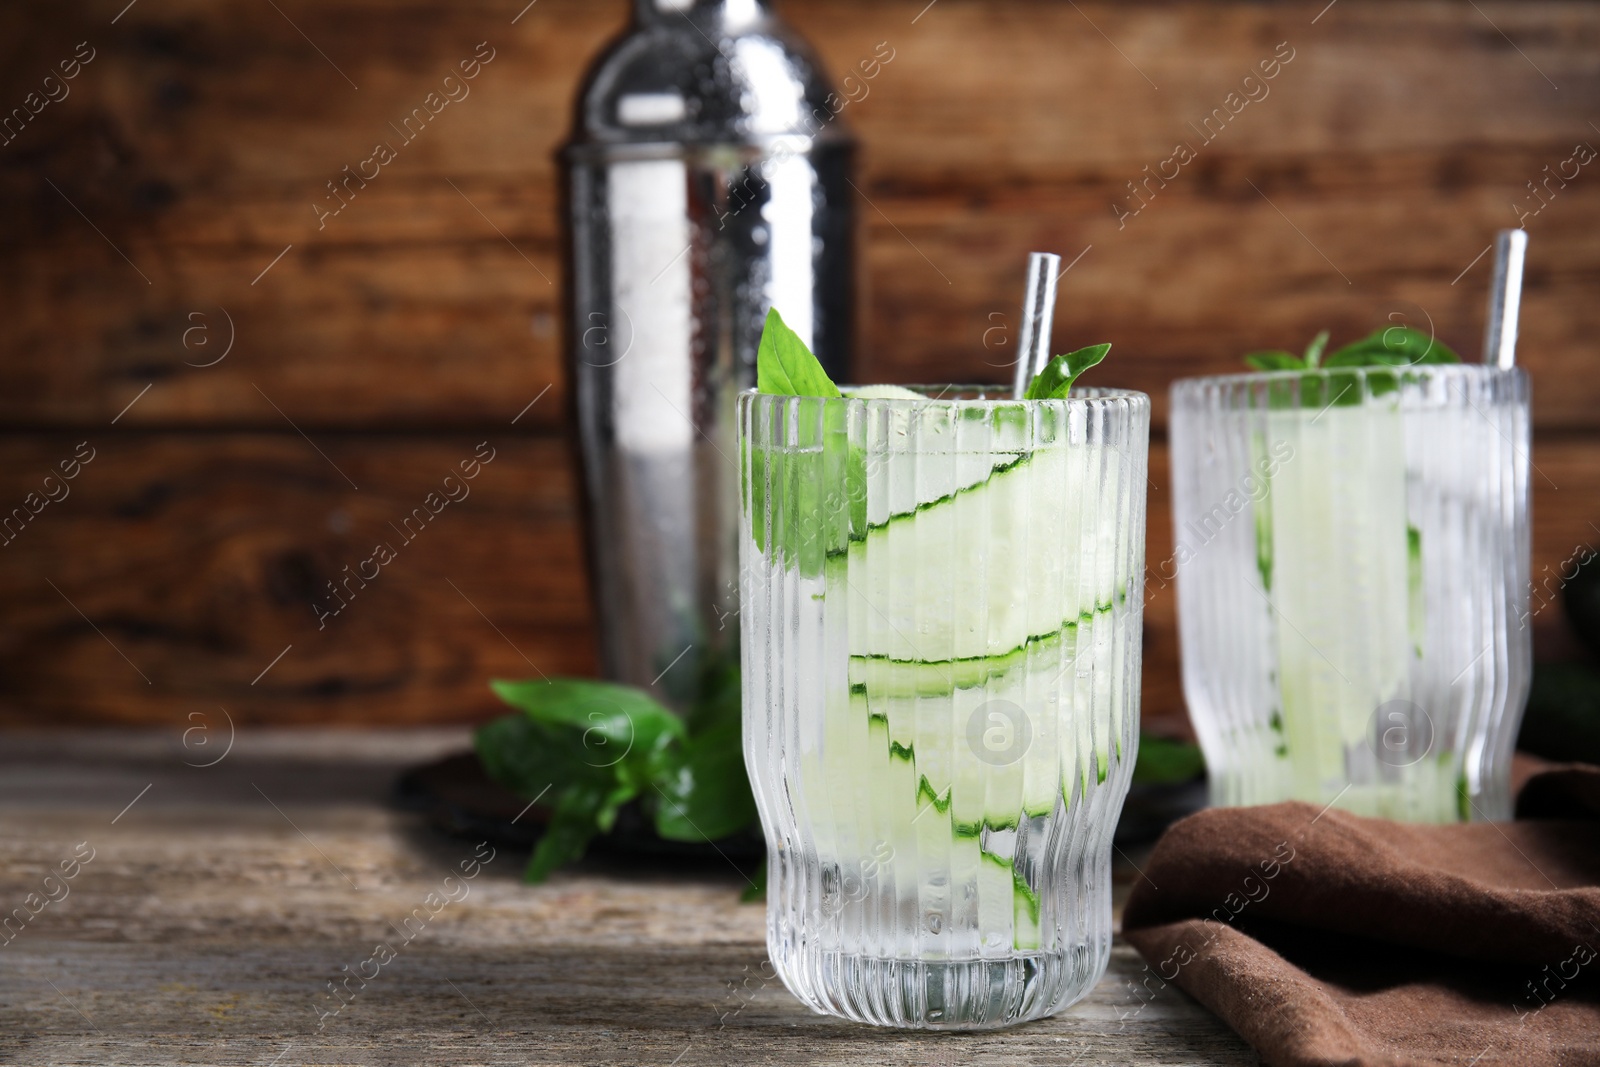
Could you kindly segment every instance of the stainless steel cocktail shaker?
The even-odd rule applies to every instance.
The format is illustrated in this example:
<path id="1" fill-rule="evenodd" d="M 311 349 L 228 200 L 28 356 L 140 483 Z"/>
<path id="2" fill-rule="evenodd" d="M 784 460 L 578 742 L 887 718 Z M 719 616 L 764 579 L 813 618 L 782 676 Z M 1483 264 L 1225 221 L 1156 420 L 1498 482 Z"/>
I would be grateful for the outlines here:
<path id="1" fill-rule="evenodd" d="M 588 520 L 587 536 L 604 674 L 612 680 L 643 686 L 684 714 L 730 683 L 737 668 L 737 534 L 739 473 L 734 428 L 734 396 L 754 384 L 756 352 L 764 317 L 771 306 L 811 345 L 836 380 L 847 380 L 854 331 L 853 142 L 837 113 L 842 107 L 806 46 L 756 0 L 635 0 L 635 21 L 594 65 L 579 99 L 574 136 L 564 151 L 570 233 L 568 336 Z"/>

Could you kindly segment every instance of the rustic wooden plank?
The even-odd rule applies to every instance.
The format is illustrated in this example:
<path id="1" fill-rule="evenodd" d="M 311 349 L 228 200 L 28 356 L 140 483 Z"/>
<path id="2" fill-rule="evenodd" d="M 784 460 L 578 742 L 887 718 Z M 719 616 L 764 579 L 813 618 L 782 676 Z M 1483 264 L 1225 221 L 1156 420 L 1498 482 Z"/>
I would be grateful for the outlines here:
<path id="1" fill-rule="evenodd" d="M 1161 991 L 1146 1005 L 1130 991 L 1144 964 L 1118 939 L 1108 974 L 1082 1003 L 1051 1020 L 996 1034 L 951 1037 L 876 1030 L 810 1014 L 775 982 L 745 978 L 767 973 L 762 907 L 737 904 L 741 875 L 718 864 L 675 871 L 584 865 L 533 888 L 517 881 L 522 856 L 496 851 L 375 977 L 319 1031 L 327 982 L 356 967 L 466 861 L 478 854 L 472 843 L 438 838 L 411 816 L 383 810 L 388 780 L 401 766 L 465 741 L 464 733 L 342 735 L 244 732 L 225 760 L 210 768 L 185 767 L 176 732 L 95 739 L 23 736 L 0 751 L 0 901 L 19 904 L 81 841 L 94 851 L 61 899 L 48 905 L 0 951 L 0 1056 L 15 1064 L 478 1062 L 549 1064 L 885 1064 L 1254 1063 L 1254 1055 L 1225 1026 L 1174 988 Z M 1120 860 L 1114 875 L 1119 900 L 1137 875 Z"/>
<path id="2" fill-rule="evenodd" d="M 591 672 L 595 664 L 567 450 L 556 440 L 517 437 L 499 430 L 422 440 L 318 435 L 315 447 L 297 435 L 91 433 L 94 458 L 69 485 L 70 496 L 45 508 L 0 551 L 0 597 L 8 606 L 0 659 L 7 682 L 0 722 L 32 724 L 42 712 L 57 721 L 180 721 L 188 712 L 225 706 L 240 722 L 473 721 L 492 713 L 496 704 L 483 685 L 490 677 Z M 43 436 L 0 441 L 6 506 L 20 505 L 81 438 Z M 425 526 L 411 516 L 487 438 L 493 459 Z M 320 626 L 315 602 L 331 607 L 326 583 L 338 580 L 348 606 Z M 385 566 L 363 565 L 380 541 L 397 555 Z M 351 572 L 378 573 L 364 590 Z"/>
<path id="3" fill-rule="evenodd" d="M 1240 369 L 1239 354 L 1259 347 L 1298 347 L 1324 326 L 1350 340 L 1393 320 L 1432 330 L 1471 360 L 1479 351 L 1489 259 L 1467 270 L 1507 211 L 1498 203 L 1463 204 L 1427 184 L 1389 194 L 1384 228 L 1423 235 L 1418 241 L 1373 242 L 1360 189 L 1298 191 L 1287 171 L 1234 160 L 1215 168 L 1216 186 L 1174 186 L 1120 233 L 1107 211 L 1114 177 L 1055 195 L 1059 207 L 1041 221 L 1038 202 L 1052 190 L 998 191 L 981 210 L 963 213 L 951 194 L 868 190 L 884 217 L 870 219 L 866 260 L 873 283 L 873 313 L 859 377 L 872 380 L 996 380 L 1013 354 L 1016 266 L 1035 245 L 1088 251 L 1063 281 L 1057 347 L 1088 338 L 1114 340 L 1118 354 L 1103 372 L 1112 381 L 1152 393 L 1161 426 L 1168 386 L 1175 377 Z M 47 292 L 78 267 L 72 257 L 17 283 L 19 311 L 10 328 L 22 352 L 0 372 L 16 376 L 0 407 L 22 424 L 44 425 L 111 418 L 149 383 L 155 386 L 127 416 L 131 425 L 279 425 L 263 391 L 308 426 L 405 426 L 508 417 L 549 385 L 553 392 L 529 420 L 552 425 L 566 408 L 554 289 L 496 235 L 460 237 L 483 221 L 447 190 L 387 195 L 376 207 L 431 220 L 436 241 L 400 242 L 378 257 L 366 243 L 319 251 L 275 266 L 269 291 L 230 286 L 271 257 L 213 245 L 186 251 L 182 300 L 148 320 L 139 293 L 108 297 L 102 312 L 64 321 Z M 1558 202 L 1532 224 L 1535 246 L 1525 294 L 1521 357 L 1535 381 L 1535 421 L 1541 429 L 1591 429 L 1600 383 L 1586 371 L 1590 338 L 1600 333 L 1600 305 L 1588 298 L 1600 274 L 1585 219 L 1600 216 L 1600 183 Z M 478 204 L 501 219 L 517 215 L 514 188 L 468 186 Z M 1534 155 L 1499 167 L 1505 181 L 1538 166 Z M 1372 164 L 1394 175 L 1417 172 L 1425 159 Z M 554 248 L 548 228 L 540 237 L 514 236 L 521 249 Z M 105 312 L 123 316 L 107 348 L 100 338 Z M 1278 214 L 1279 207 L 1317 238 L 1314 247 Z M 209 364 L 232 336 L 236 349 L 215 366 Z M 62 344 L 77 356 L 48 358 Z"/>
<path id="4" fill-rule="evenodd" d="M 1152 393 L 1161 426 L 1169 383 L 1176 377 L 1238 370 L 1240 353 L 1262 347 L 1299 347 L 1321 327 L 1350 340 L 1393 320 L 1429 328 L 1471 360 L 1479 352 L 1487 258 L 1453 285 L 1499 223 L 1487 209 L 1465 237 L 1378 253 L 1351 211 L 1280 189 L 1270 176 L 1257 174 L 1257 184 L 1318 237 L 1318 247 L 1359 283 L 1351 286 L 1264 201 L 1175 190 L 1145 231 L 1120 239 L 1114 225 L 1040 224 L 1034 205 L 1018 198 L 957 220 L 928 200 L 868 193 L 894 223 L 875 222 L 867 249 L 874 313 L 859 377 L 872 380 L 997 380 L 1014 344 L 1016 266 L 1036 244 L 1089 252 L 1063 281 L 1057 347 L 1107 337 L 1118 346 L 1106 380 Z M 554 294 L 514 252 L 494 237 L 462 247 L 397 247 L 378 260 L 365 248 L 279 264 L 275 291 L 238 301 L 204 281 L 242 277 L 270 257 L 221 250 L 196 252 L 185 270 L 197 283 L 190 295 L 148 321 L 136 295 L 122 302 L 126 320 L 107 349 L 93 336 L 107 325 L 97 314 L 63 321 L 47 294 L 51 271 L 19 282 L 18 359 L 7 363 L 6 417 L 31 426 L 109 420 L 152 382 L 154 387 L 126 417 L 131 425 L 274 426 L 282 422 L 263 392 L 308 426 L 414 426 L 508 417 L 550 385 L 554 389 L 529 422 L 551 425 L 566 408 Z M 1600 332 L 1600 306 L 1588 298 L 1599 276 L 1579 209 L 1600 211 L 1599 183 L 1586 201 L 1568 200 L 1578 227 L 1538 231 L 1526 292 L 1520 356 L 1535 381 L 1535 421 L 1541 429 L 1591 429 L 1600 386 L 1586 371 L 1590 338 Z M 1397 199 L 1396 212 L 1441 235 L 1452 225 L 1428 189 Z M 1252 254 L 1211 261 L 1236 233 L 1248 234 Z M 1106 199 L 1104 188 L 1073 193 L 1081 216 Z M 192 366 L 219 356 L 231 333 L 236 350 L 215 366 Z M 480 198 L 497 211 L 510 194 L 489 192 Z M 82 358 L 48 359 L 63 344 Z M 439 205 L 443 216 L 464 208 L 459 199 Z M 1130 276 L 1151 277 L 1152 285 L 1129 286 Z"/>
<path id="5" fill-rule="evenodd" d="M 925 174 L 964 174 L 981 180 L 998 173 L 1055 174 L 1067 165 L 1166 155 L 1191 121 L 1198 123 L 1283 43 L 1288 62 L 1224 134 L 1236 151 L 1264 156 L 1520 145 L 1582 135 L 1600 75 L 1582 53 L 1600 40 L 1600 14 L 1591 5 L 1562 3 L 1439 3 L 1345 0 L 1313 25 L 1322 3 L 1053 3 L 1047 0 L 996 5 L 974 0 L 943 1 L 910 26 L 926 3 L 910 0 L 859 7 L 841 2 L 784 4 L 783 12 L 816 42 L 836 71 L 850 68 L 864 42 L 885 38 L 898 50 L 893 64 L 876 81 L 856 120 L 897 167 Z M 1520 56 L 1485 16 L 1524 49 Z"/>
<path id="6" fill-rule="evenodd" d="M 1468 354 L 1476 353 L 1487 261 L 1452 283 L 1530 195 L 1525 185 L 1568 158 L 1600 102 L 1600 78 L 1587 58 L 1600 35 L 1600 7 L 1590 4 L 1342 3 L 1315 24 L 1292 4 L 994 4 L 945 0 L 912 24 L 923 4 L 809 0 L 784 7 L 838 72 L 885 40 L 897 53 L 847 115 L 865 142 L 866 379 L 997 378 L 1005 355 L 994 327 L 1014 314 L 1020 262 L 1031 247 L 1089 251 L 1064 280 L 1060 338 L 1111 337 L 1127 355 L 1118 378 L 1160 398 L 1172 376 L 1228 369 L 1243 349 L 1300 342 L 1324 326 L 1353 335 L 1397 312 L 1424 320 Z M 256 384 L 312 426 L 441 427 L 484 419 L 556 382 L 532 422 L 552 426 L 562 410 L 554 147 L 563 139 L 577 72 L 619 22 L 622 5 L 543 0 L 512 27 L 513 3 L 295 5 L 214 15 L 199 1 L 133 7 L 113 28 L 107 11 L 14 8 L 1 16 L 13 48 L 0 91 L 20 100 L 56 56 L 91 38 L 98 55 L 0 158 L 0 236 L 14 252 L 0 270 L 14 300 L 0 331 L 0 417 L 19 425 L 93 424 L 155 384 L 126 418 L 132 425 L 273 426 Z M 1600 312 L 1589 298 L 1600 266 L 1590 234 L 1600 222 L 1600 187 L 1585 168 L 1535 217 L 1522 353 L 1539 381 L 1535 418 L 1542 429 L 1589 429 L 1600 389 L 1583 364 Z M 487 37 L 497 52 L 471 90 L 321 231 L 311 207 L 327 182 Z M 1245 108 L 1210 145 L 1189 130 L 1284 39 L 1296 50 L 1265 98 Z M 1197 142 L 1199 156 L 1119 229 L 1111 205 L 1183 138 Z M 233 319 L 234 353 L 208 368 L 225 336 L 222 308 Z M 358 92 L 293 29 L 298 25 L 361 87 Z M 138 266 L 134 268 L 77 214 L 76 204 Z M 255 285 L 250 283 L 289 244 L 295 247 Z"/>
<path id="7" fill-rule="evenodd" d="M 781 13 L 809 39 L 836 78 L 849 72 L 883 40 L 895 56 L 845 114 L 904 171 L 929 175 L 1059 174 L 1063 164 L 1116 162 L 1168 150 L 1190 120 L 1198 122 L 1265 59 L 1288 58 L 1258 108 L 1226 131 L 1251 153 L 1302 154 L 1531 145 L 1581 135 L 1600 78 L 1585 52 L 1600 39 L 1600 15 L 1591 3 L 1494 1 L 1489 3 L 1346 0 L 1312 27 L 1313 5 L 1213 0 L 1186 3 L 1022 0 L 999 8 L 982 0 L 941 0 L 933 11 L 917 0 L 860 5 L 846 0 L 788 0 Z M 625 3 L 542 0 L 511 25 L 522 6 L 511 0 L 475 0 L 452 5 L 355 0 L 235 10 L 224 20 L 202 0 L 179 0 L 129 11 L 112 30 L 115 1 L 63 11 L 9 10 L 4 16 L 7 87 L 28 89 L 82 38 L 103 50 L 81 79 L 72 91 L 112 127 L 102 135 L 171 150 L 170 157 L 115 160 L 109 167 L 159 166 L 186 180 L 205 178 L 223 187 L 280 179 L 321 184 L 486 40 L 494 55 L 471 95 L 411 147 L 426 157 L 426 168 L 522 175 L 551 168 L 549 151 L 564 135 L 578 76 L 625 18 Z M 65 103 L 28 128 L 30 139 L 85 117 Z M 1268 114 L 1276 98 L 1294 115 Z M 363 87 L 352 91 L 340 70 Z"/>
<path id="8" fill-rule="evenodd" d="M 362 488 L 355 490 L 305 440 L 293 435 L 107 432 L 90 437 L 96 453 L 60 503 L 50 503 L 0 551 L 0 592 L 10 623 L 0 634 L 0 672 L 7 680 L 0 725 L 27 725 L 46 712 L 54 722 L 182 722 L 189 712 L 225 707 L 242 722 L 402 723 L 479 721 L 499 710 L 483 684 L 488 677 L 592 672 L 592 630 L 567 450 L 558 440 L 485 435 L 426 438 L 317 435 L 318 446 Z M 1180 682 L 1174 586 L 1162 580 L 1173 550 L 1167 448 L 1158 440 L 1151 456 L 1143 690 L 1144 725 L 1164 735 L 1187 732 Z M 1583 545 L 1600 546 L 1591 503 L 1600 496 L 1600 442 L 1574 438 L 1539 442 L 1534 453 L 1533 575 L 1549 577 Z M 0 502 L 16 507 L 83 438 L 54 434 L 0 439 Z M 461 504 L 450 505 L 408 546 L 390 529 L 487 436 L 498 451 Z M 311 597 L 365 558 L 379 537 L 400 546 L 397 559 L 320 631 Z M 1561 612 L 1550 606 L 1534 614 L 1536 650 L 1565 650 Z M 257 683 L 251 681 L 291 643 L 295 647 Z"/>

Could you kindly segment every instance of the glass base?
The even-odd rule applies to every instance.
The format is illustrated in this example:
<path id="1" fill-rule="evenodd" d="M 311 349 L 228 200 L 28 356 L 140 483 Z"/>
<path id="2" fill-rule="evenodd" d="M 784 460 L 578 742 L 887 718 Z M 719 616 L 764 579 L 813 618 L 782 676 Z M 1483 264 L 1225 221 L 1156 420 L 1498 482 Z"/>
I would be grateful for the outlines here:
<path id="1" fill-rule="evenodd" d="M 873 1025 L 926 1030 L 991 1030 L 1048 1017 L 1078 1001 L 1096 984 L 1108 965 L 1110 940 L 1098 945 L 1081 943 L 1059 953 L 1025 953 L 1006 958 L 960 961 L 892 959 L 797 948 L 783 951 L 774 946 L 771 956 L 778 974 L 792 993 L 815 1011 Z"/>

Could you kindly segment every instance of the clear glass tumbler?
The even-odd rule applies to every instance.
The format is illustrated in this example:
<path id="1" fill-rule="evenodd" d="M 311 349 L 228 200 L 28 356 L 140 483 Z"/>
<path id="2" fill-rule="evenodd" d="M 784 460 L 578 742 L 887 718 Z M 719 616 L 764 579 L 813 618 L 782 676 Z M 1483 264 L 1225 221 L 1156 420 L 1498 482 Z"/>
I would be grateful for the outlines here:
<path id="1" fill-rule="evenodd" d="M 1082 390 L 1058 402 L 990 399 L 981 387 L 917 387 L 918 399 L 823 399 L 747 394 L 740 396 L 742 648 L 745 758 L 769 848 L 768 945 L 774 966 L 790 991 L 815 1010 L 864 1022 L 912 1028 L 985 1029 L 1048 1016 L 1082 996 L 1105 970 L 1111 941 L 1110 854 L 1112 833 L 1128 787 L 1137 743 L 1149 400 L 1142 393 Z"/>
<path id="2" fill-rule="evenodd" d="M 1478 365 L 1248 374 L 1179 381 L 1171 391 L 1171 432 L 1176 550 L 1160 577 L 1177 576 L 1184 691 L 1209 769 L 1213 803 L 1232 806 L 1296 799 L 1404 821 L 1443 822 L 1510 817 L 1509 763 L 1527 692 L 1531 654 L 1528 628 L 1529 388 L 1524 373 Z"/>

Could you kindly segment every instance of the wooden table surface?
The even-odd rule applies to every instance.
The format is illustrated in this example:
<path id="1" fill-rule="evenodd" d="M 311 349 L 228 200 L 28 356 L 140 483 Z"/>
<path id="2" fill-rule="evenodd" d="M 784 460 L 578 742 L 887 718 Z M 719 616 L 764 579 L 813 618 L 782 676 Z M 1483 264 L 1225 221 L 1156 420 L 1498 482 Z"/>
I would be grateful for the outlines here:
<path id="1" fill-rule="evenodd" d="M 1129 988 L 1144 966 L 1130 947 L 1116 943 L 1107 976 L 1085 1001 L 1055 1018 L 993 1035 L 946 1035 L 887 1032 L 814 1015 L 768 980 L 761 907 L 737 903 L 742 880 L 733 869 L 640 873 L 592 863 L 536 889 L 519 883 L 521 856 L 502 849 L 469 881 L 445 881 L 474 851 L 474 843 L 440 836 L 420 817 L 389 806 L 396 770 L 464 745 L 464 731 L 355 733 L 307 732 L 241 733 L 225 755 L 226 724 L 213 732 L 144 734 L 0 734 L 0 908 L 30 916 L 0 947 L 0 1064 L 627 1064 L 958 1064 L 1031 1065 L 1255 1063 L 1255 1056 L 1234 1034 L 1173 987 L 1142 1007 Z M 380 940 L 400 947 L 335 1015 L 327 983 L 360 969 Z M 67 882 L 45 881 L 62 863 L 92 855 Z M 395 928 L 412 914 L 412 939 L 404 945 Z M 1135 875 L 1125 862 L 1118 883 L 1120 900 Z"/>

